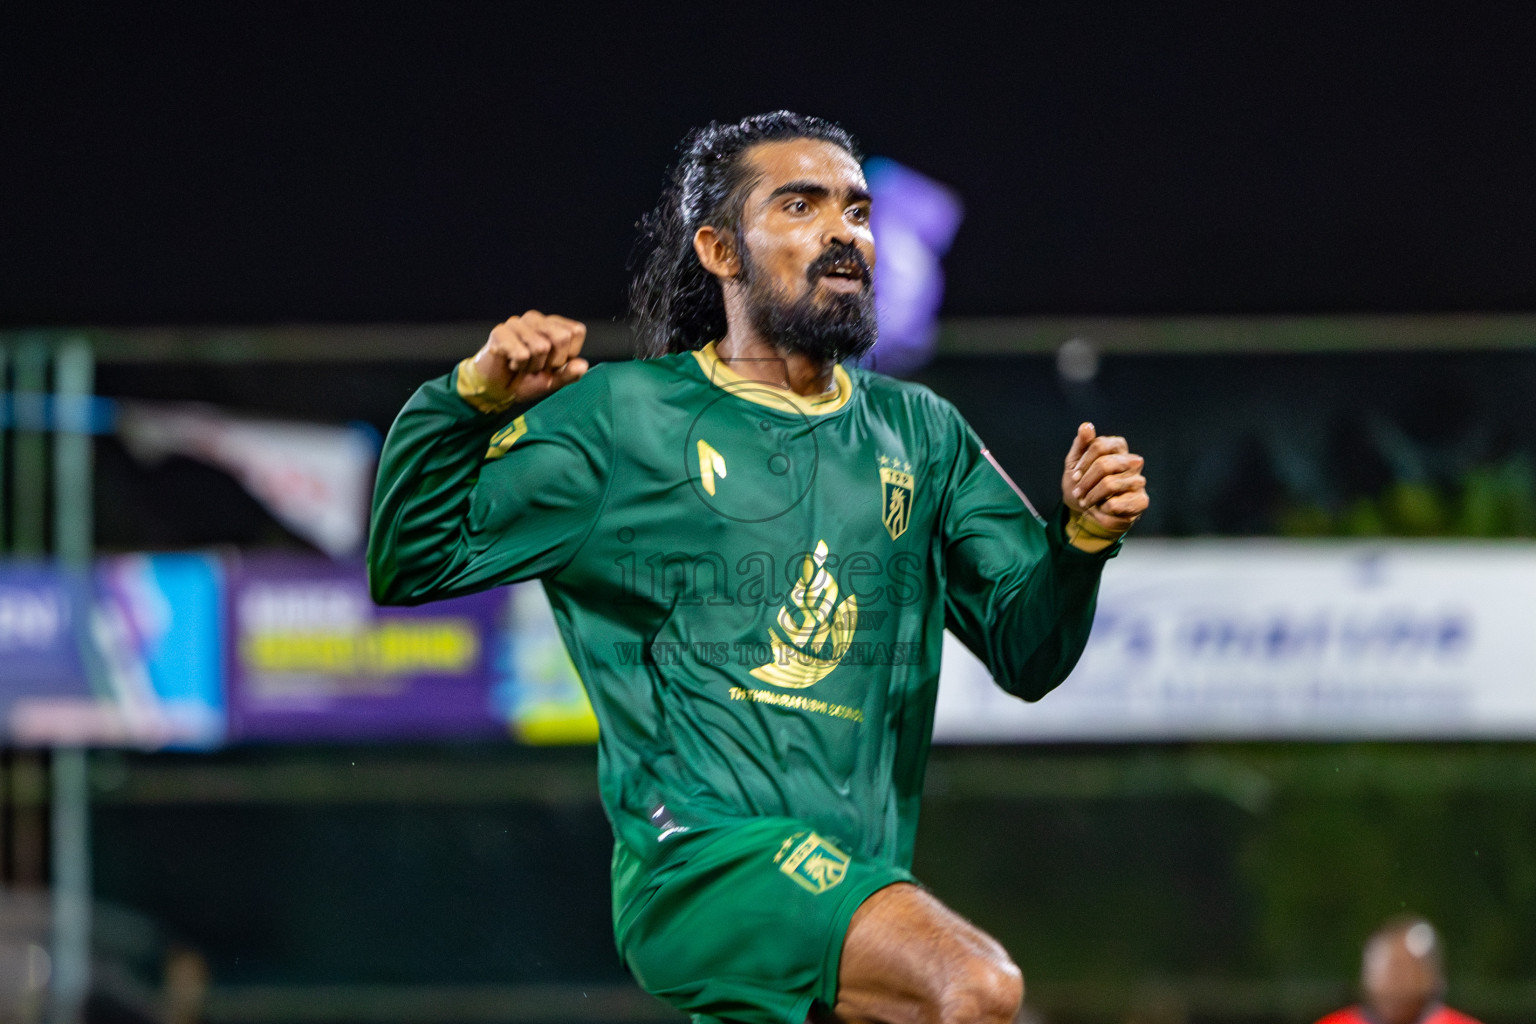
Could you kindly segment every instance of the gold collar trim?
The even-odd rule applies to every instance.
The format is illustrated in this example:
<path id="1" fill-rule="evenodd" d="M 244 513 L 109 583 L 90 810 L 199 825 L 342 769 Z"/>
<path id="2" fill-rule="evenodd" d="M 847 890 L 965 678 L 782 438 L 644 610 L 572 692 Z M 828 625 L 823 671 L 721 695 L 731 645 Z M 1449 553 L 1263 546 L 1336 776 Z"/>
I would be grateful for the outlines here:
<path id="1" fill-rule="evenodd" d="M 852 381 L 843 366 L 835 365 L 832 370 L 836 389 L 817 396 L 803 396 L 783 387 L 744 377 L 735 371 L 718 355 L 716 343 L 712 341 L 703 348 L 692 353 L 705 377 L 713 384 L 743 399 L 783 412 L 793 411 L 808 415 L 824 415 L 841 409 L 852 396 Z"/>

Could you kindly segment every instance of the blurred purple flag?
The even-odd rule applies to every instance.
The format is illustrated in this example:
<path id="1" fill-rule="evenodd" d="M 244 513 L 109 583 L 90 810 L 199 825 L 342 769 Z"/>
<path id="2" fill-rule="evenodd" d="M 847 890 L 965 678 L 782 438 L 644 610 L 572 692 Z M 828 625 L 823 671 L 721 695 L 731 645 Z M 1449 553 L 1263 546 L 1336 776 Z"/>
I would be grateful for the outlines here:
<path id="1" fill-rule="evenodd" d="M 874 157 L 865 162 L 864 171 L 873 197 L 872 224 L 878 258 L 875 273 L 876 305 L 880 334 L 878 343 L 862 364 L 888 374 L 907 374 L 924 366 L 934 354 L 938 331 L 937 314 L 942 300 L 944 283 L 941 259 L 950 246 L 963 217 L 963 203 L 952 189 L 888 158 Z"/>

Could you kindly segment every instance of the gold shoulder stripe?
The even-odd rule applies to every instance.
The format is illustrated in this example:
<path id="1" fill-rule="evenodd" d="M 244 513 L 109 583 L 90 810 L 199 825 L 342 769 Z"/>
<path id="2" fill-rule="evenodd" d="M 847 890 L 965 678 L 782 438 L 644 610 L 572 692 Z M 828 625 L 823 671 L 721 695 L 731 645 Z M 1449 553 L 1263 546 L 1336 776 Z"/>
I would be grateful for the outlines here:
<path id="1" fill-rule="evenodd" d="M 504 456 L 517 441 L 528 432 L 524 415 L 519 415 L 509 424 L 493 435 L 485 459 L 498 459 Z"/>

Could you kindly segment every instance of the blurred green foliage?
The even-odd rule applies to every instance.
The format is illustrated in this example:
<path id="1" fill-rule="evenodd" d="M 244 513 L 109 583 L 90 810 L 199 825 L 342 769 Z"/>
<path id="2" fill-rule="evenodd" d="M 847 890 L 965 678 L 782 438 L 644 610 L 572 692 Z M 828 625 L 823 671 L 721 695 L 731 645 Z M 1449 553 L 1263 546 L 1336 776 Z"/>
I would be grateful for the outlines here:
<path id="1" fill-rule="evenodd" d="M 926 807 L 917 870 L 939 895 L 997 935 L 1018 959 L 1050 1021 L 1121 1021 L 1143 1002 L 1176 1020 L 1304 1021 L 1353 999 L 1363 940 L 1382 920 L 1407 910 L 1427 915 L 1446 936 L 1453 999 L 1489 1023 L 1532 1019 L 1530 973 L 1536 933 L 1536 747 L 1498 744 L 1300 744 L 1133 748 L 1015 752 L 1015 771 L 1039 771 L 1053 760 L 1089 772 L 1118 764 L 1121 782 L 1054 798 L 1046 793 L 1009 798 L 941 796 Z M 977 753 L 954 749 L 935 752 L 939 776 Z"/>
<path id="2" fill-rule="evenodd" d="M 1283 504 L 1274 518 L 1280 535 L 1296 537 L 1427 537 L 1495 538 L 1536 536 L 1536 477 L 1530 457 L 1520 452 L 1496 463 L 1472 467 L 1451 484 L 1401 480 L 1391 483 L 1375 496 L 1357 498 L 1334 510 L 1316 501 L 1290 501 Z"/>

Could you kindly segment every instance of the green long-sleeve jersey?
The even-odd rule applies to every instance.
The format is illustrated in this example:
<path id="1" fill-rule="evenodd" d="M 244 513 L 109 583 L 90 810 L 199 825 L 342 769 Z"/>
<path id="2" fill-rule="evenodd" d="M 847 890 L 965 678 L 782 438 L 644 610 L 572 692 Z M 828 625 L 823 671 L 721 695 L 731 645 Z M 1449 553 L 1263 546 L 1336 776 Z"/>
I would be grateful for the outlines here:
<path id="1" fill-rule="evenodd" d="M 797 818 L 865 855 L 910 865 L 946 625 L 985 662 L 1001 686 L 1026 699 L 1037 699 L 1065 678 L 1087 641 L 1104 553 L 1088 555 L 1064 543 L 1061 515 L 1039 519 L 953 407 L 925 388 L 861 370 L 835 369 L 836 391 L 811 399 L 741 378 L 710 347 L 699 352 L 601 366 L 517 417 L 479 413 L 457 394 L 455 373 L 423 385 L 402 410 L 384 445 L 374 500 L 368 561 L 374 598 L 383 603 L 417 603 L 539 577 L 599 722 L 600 791 L 618 840 L 643 864 L 662 854 L 667 838 L 764 814 Z"/>

